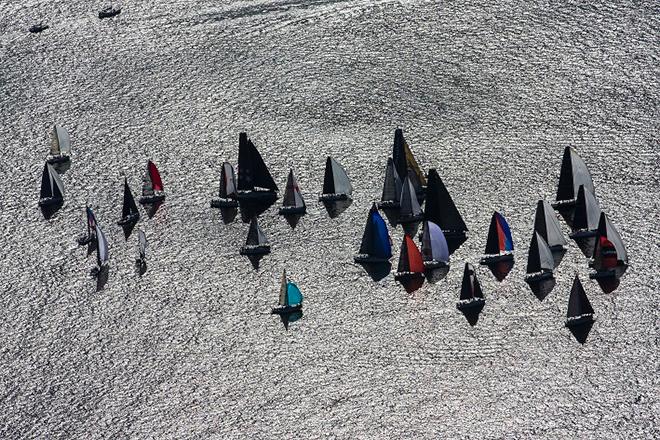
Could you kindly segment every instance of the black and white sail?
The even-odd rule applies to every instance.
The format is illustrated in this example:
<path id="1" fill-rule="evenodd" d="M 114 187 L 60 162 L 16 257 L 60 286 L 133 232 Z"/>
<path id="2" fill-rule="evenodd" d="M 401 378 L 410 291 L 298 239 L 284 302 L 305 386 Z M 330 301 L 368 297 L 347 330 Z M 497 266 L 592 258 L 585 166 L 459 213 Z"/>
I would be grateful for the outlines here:
<path id="1" fill-rule="evenodd" d="M 255 192 L 277 192 L 278 188 L 270 172 L 258 150 L 243 131 L 239 136 L 238 182 L 237 188 L 239 197 L 244 193 Z"/>
<path id="2" fill-rule="evenodd" d="M 335 160 L 332 157 L 328 156 L 326 162 L 322 194 L 319 199 L 321 201 L 334 201 L 350 199 L 353 191 L 352 185 L 344 168 Z"/>
<path id="3" fill-rule="evenodd" d="M 559 222 L 550 204 L 544 200 L 539 200 L 536 209 L 534 225 L 534 229 L 546 242 L 552 251 L 557 251 L 564 250 L 567 244 L 567 242 L 562 233 Z"/>
<path id="4" fill-rule="evenodd" d="M 68 132 L 62 127 L 55 125 L 50 133 L 51 141 L 50 153 L 47 159 L 48 163 L 56 163 L 68 161 L 70 157 L 71 146 L 70 143 L 70 138 Z"/>
<path id="5" fill-rule="evenodd" d="M 236 179 L 233 167 L 229 162 L 223 162 L 221 170 L 221 178 L 219 190 L 219 194 L 220 198 L 227 199 L 235 198 L 237 193 L 236 183 Z"/>
<path id="6" fill-rule="evenodd" d="M 465 309 L 478 306 L 482 306 L 484 304 L 485 300 L 480 284 L 478 280 L 474 266 L 470 263 L 466 263 L 464 269 L 461 287 L 460 298 L 457 304 L 457 309 Z"/>
<path id="7" fill-rule="evenodd" d="M 398 223 L 403 224 L 403 223 L 420 222 L 423 218 L 423 213 L 418 200 L 414 186 L 408 177 L 406 177 L 403 182 L 400 198 L 400 210 L 399 212 Z"/>
<path id="8" fill-rule="evenodd" d="M 593 321 L 594 310 L 579 279 L 578 275 L 576 273 L 570 294 L 568 306 L 566 325 L 569 327 L 578 325 Z"/>
<path id="9" fill-rule="evenodd" d="M 137 222 L 139 220 L 140 216 L 135 200 L 125 177 L 124 182 L 123 202 L 122 209 L 122 216 L 118 223 L 120 225 L 124 225 Z"/>
<path id="10" fill-rule="evenodd" d="M 575 210 L 572 228 L 575 231 L 594 231 L 597 229 L 601 211 L 593 193 L 582 185 L 578 189 L 577 198 L 575 204 Z"/>
<path id="11" fill-rule="evenodd" d="M 242 255 L 263 254 L 270 253 L 270 247 L 267 238 L 258 224 L 257 218 L 253 217 L 250 222 L 250 224 L 246 244 L 241 248 L 240 252 Z"/>
<path id="12" fill-rule="evenodd" d="M 381 201 L 378 206 L 384 209 L 398 209 L 400 206 L 400 200 L 402 185 L 402 181 L 397 171 L 392 158 L 388 158 L 386 168 Z"/>
<path id="13" fill-rule="evenodd" d="M 528 259 L 526 272 L 528 278 L 532 276 L 544 273 L 552 273 L 554 266 L 554 259 L 550 248 L 546 242 L 537 231 L 534 231 L 528 255 Z"/>
<path id="14" fill-rule="evenodd" d="M 288 176 L 283 202 L 283 206 L 279 211 L 279 215 L 303 215 L 306 211 L 306 205 L 301 193 L 299 186 L 291 169 Z"/>
<path id="15" fill-rule="evenodd" d="M 108 243 L 105 235 L 97 223 L 96 228 L 97 256 L 97 260 L 98 268 L 100 269 L 108 265 L 109 258 Z"/>
<path id="16" fill-rule="evenodd" d="M 567 146 L 564 151 L 561 168 L 559 183 L 556 198 L 556 202 L 552 205 L 556 208 L 560 208 L 563 205 L 569 205 L 575 202 L 578 195 L 579 186 L 584 186 L 591 194 L 595 194 L 593 181 L 586 164 L 573 148 Z"/>
<path id="17" fill-rule="evenodd" d="M 46 163 L 43 170 L 42 175 L 41 184 L 39 205 L 43 207 L 44 206 L 55 205 L 63 202 L 64 194 L 64 188 L 63 183 L 59 175 L 49 163 Z"/>
<path id="18" fill-rule="evenodd" d="M 424 189 L 426 185 L 426 179 L 403 135 L 403 131 L 396 128 L 392 156 L 397 173 L 402 180 L 408 177 L 413 185 L 418 196 L 423 201 Z"/>

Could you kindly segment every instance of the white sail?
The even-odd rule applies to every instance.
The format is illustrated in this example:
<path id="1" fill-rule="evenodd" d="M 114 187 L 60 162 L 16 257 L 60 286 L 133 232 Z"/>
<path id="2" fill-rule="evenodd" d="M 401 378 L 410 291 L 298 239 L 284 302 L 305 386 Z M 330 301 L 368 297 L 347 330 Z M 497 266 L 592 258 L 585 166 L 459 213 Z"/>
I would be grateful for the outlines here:
<path id="1" fill-rule="evenodd" d="M 231 164 L 226 161 L 223 165 L 224 170 L 225 186 L 225 190 L 227 197 L 236 195 L 236 183 L 235 176 L 233 168 Z"/>
<path id="2" fill-rule="evenodd" d="M 335 188 L 335 194 L 346 194 L 350 196 L 352 193 L 353 189 L 345 170 L 337 161 L 332 158 L 330 158 L 332 166 L 333 179 Z"/>
<path id="3" fill-rule="evenodd" d="M 446 263 L 449 259 L 449 254 L 448 245 L 445 237 L 440 227 L 436 224 L 429 221 L 425 223 L 428 225 L 428 229 L 423 232 L 430 234 L 430 241 L 432 252 L 433 259 L 437 261 Z"/>
<path id="4" fill-rule="evenodd" d="M 553 246 L 565 246 L 567 243 L 565 238 L 561 230 L 560 225 L 552 207 L 549 202 L 543 200 L 542 204 L 544 212 L 544 216 L 546 229 L 547 239 L 547 244 L 552 247 Z"/>
<path id="5" fill-rule="evenodd" d="M 414 186 L 408 177 L 406 177 L 403 183 L 401 192 L 400 201 L 401 206 L 400 210 L 402 215 L 406 215 L 415 216 L 421 215 L 422 211 L 417 198 L 416 193 Z"/>
<path id="6" fill-rule="evenodd" d="M 535 232 L 537 240 L 539 256 L 540 265 L 541 269 L 552 271 L 554 268 L 554 259 L 551 251 L 547 243 L 538 232 Z"/>
<path id="7" fill-rule="evenodd" d="M 585 197 L 586 212 L 587 216 L 588 230 L 597 230 L 599 221 L 600 218 L 601 210 L 592 192 L 585 187 L 584 193 Z"/>
<path id="8" fill-rule="evenodd" d="M 56 136 L 57 136 L 60 152 L 60 154 L 65 155 L 69 155 L 71 149 L 70 142 L 70 138 L 68 132 L 63 128 L 59 126 L 55 126 Z"/>
<path id="9" fill-rule="evenodd" d="M 49 175 L 51 187 L 51 192 L 52 196 L 57 197 L 58 189 L 59 191 L 60 197 L 64 198 L 64 186 L 60 176 L 58 172 L 49 164 L 47 164 Z"/>
<path id="10" fill-rule="evenodd" d="M 261 245 L 267 245 L 268 243 L 268 241 L 266 237 L 261 228 L 260 228 L 258 224 L 256 224 L 257 233 L 258 239 L 258 244 Z"/>
<path id="11" fill-rule="evenodd" d="M 109 260 L 108 245 L 106 238 L 101 228 L 100 228 L 97 223 L 96 227 L 97 245 L 97 259 L 100 266 L 107 264 L 108 260 Z"/>

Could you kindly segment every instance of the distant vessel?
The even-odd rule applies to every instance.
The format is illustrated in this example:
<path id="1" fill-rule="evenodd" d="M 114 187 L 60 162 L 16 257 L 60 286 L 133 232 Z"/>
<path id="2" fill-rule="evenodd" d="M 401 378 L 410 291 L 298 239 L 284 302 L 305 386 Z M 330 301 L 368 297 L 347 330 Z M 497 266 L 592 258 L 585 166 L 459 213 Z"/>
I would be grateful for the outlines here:
<path id="1" fill-rule="evenodd" d="M 592 257 L 597 231 L 601 211 L 595 198 L 591 192 L 582 185 L 579 188 L 577 198 L 574 207 L 574 213 L 572 225 L 573 232 L 568 236 L 572 239 L 575 240 L 579 247 L 586 257 Z"/>
<path id="2" fill-rule="evenodd" d="M 488 264 L 503 261 L 508 261 L 513 260 L 513 252 L 514 248 L 511 234 L 509 226 L 504 217 L 499 212 L 494 212 L 492 216 L 485 250 L 485 254 L 480 261 L 480 264 Z"/>
<path id="3" fill-rule="evenodd" d="M 213 199 L 211 202 L 211 207 L 218 208 L 234 208 L 238 207 L 237 194 L 236 179 L 232 165 L 228 162 L 223 162 L 221 169 L 221 174 L 219 190 L 219 198 Z"/>
<path id="4" fill-rule="evenodd" d="M 559 211 L 566 221 L 571 227 L 573 214 L 572 210 L 575 205 L 577 199 L 579 187 L 583 185 L 591 194 L 595 194 L 595 191 L 592 178 L 585 163 L 573 148 L 566 147 L 563 154 L 560 176 L 556 197 L 556 201 L 551 206 Z"/>
<path id="5" fill-rule="evenodd" d="M 623 275 L 628 266 L 628 258 L 626 249 L 620 236 L 616 229 L 610 222 L 605 213 L 601 213 L 598 227 L 593 256 L 590 266 L 596 271 L 590 274 L 590 279 L 618 278 Z"/>
<path id="6" fill-rule="evenodd" d="M 475 269 L 470 263 L 466 263 L 464 269 L 459 302 L 456 305 L 457 309 L 463 311 L 481 307 L 485 304 L 485 299 L 479 282 L 476 273 Z"/>
<path id="7" fill-rule="evenodd" d="M 51 132 L 51 145 L 50 152 L 47 158 L 47 162 L 51 164 L 66 162 L 70 160 L 70 153 L 71 149 L 70 142 L 70 138 L 68 132 L 62 127 L 55 125 Z"/>
<path id="8" fill-rule="evenodd" d="M 277 198 L 277 193 L 278 189 L 269 171 L 260 154 L 245 132 L 241 132 L 239 136 L 238 184 L 237 187 L 237 197 L 239 201 L 251 202 L 264 204 L 273 203 Z"/>
<path id="9" fill-rule="evenodd" d="M 354 262 L 362 264 L 379 264 L 389 262 L 392 256 L 390 240 L 388 233 L 387 227 L 383 219 L 380 215 L 375 204 L 370 209 L 365 227 L 359 252 L 354 258 Z"/>
<path id="10" fill-rule="evenodd" d="M 259 226 L 256 217 L 253 217 L 250 222 L 249 230 L 246 243 L 240 250 L 240 254 L 249 256 L 252 255 L 263 255 L 271 253 L 267 238 Z"/>
<path id="11" fill-rule="evenodd" d="M 33 25 L 28 28 L 30 29 L 28 29 L 30 33 L 39 33 L 43 31 L 44 30 L 49 28 L 50 27 L 42 22 Z"/>
<path id="12" fill-rule="evenodd" d="M 108 18 L 113 17 L 121 13 L 121 7 L 119 6 L 108 5 L 103 8 L 103 9 L 99 11 L 98 15 L 99 19 Z"/>
<path id="13" fill-rule="evenodd" d="M 426 179 L 415 158 L 409 146 L 405 140 L 402 129 L 396 129 L 395 134 L 392 157 L 398 175 L 403 181 L 407 176 L 413 185 L 419 202 L 423 203 L 426 186 Z"/>
<path id="14" fill-rule="evenodd" d="M 593 322 L 594 320 L 594 311 L 577 274 L 576 273 L 570 294 L 567 315 L 567 319 L 565 325 L 570 328 Z"/>
<path id="15" fill-rule="evenodd" d="M 86 208 L 86 214 L 87 234 L 83 236 L 79 237 L 77 241 L 80 246 L 85 245 L 96 241 L 96 228 L 97 224 L 95 216 L 91 208 L 88 205 Z"/>
<path id="16" fill-rule="evenodd" d="M 414 186 L 408 177 L 406 177 L 403 182 L 400 199 L 400 207 L 398 219 L 398 223 L 403 225 L 408 224 L 417 224 L 422 221 L 424 216 L 417 197 Z M 416 230 L 417 225 L 415 225 Z"/>
<path id="17" fill-rule="evenodd" d="M 421 250 L 424 262 L 425 269 L 430 270 L 448 267 L 449 257 L 449 252 L 447 242 L 440 227 L 434 223 L 429 221 L 424 221 L 423 225 Z"/>
<path id="18" fill-rule="evenodd" d="M 146 270 L 146 251 L 148 244 L 146 236 L 143 230 L 138 230 L 138 257 L 136 260 L 136 265 L 139 270 L 141 276 Z"/>
<path id="19" fill-rule="evenodd" d="M 424 219 L 432 222 L 438 225 L 442 230 L 447 241 L 450 254 L 454 252 L 462 243 L 466 241 L 468 229 L 464 221 L 440 177 L 435 169 L 430 169 L 428 175 L 428 185 L 426 191 L 426 204 L 424 214 Z"/>
<path id="20" fill-rule="evenodd" d="M 289 281 L 286 274 L 286 270 L 283 270 L 281 281 L 281 286 L 279 298 L 278 307 L 272 309 L 271 313 L 280 315 L 293 313 L 301 310 L 302 308 L 303 296 L 300 290 L 295 283 Z"/>
<path id="21" fill-rule="evenodd" d="M 544 200 L 538 200 L 537 207 L 535 215 L 534 229 L 546 242 L 552 252 L 566 251 L 567 242 L 563 235 L 558 221 L 556 215 L 553 211 L 550 203 Z"/>
<path id="22" fill-rule="evenodd" d="M 52 207 L 63 203 L 64 193 L 64 188 L 63 183 L 59 175 L 49 163 L 45 163 L 42 175 L 39 205 L 41 207 Z"/>
<path id="23" fill-rule="evenodd" d="M 140 204 L 152 204 L 165 200 L 165 194 L 162 180 L 156 165 L 150 160 L 148 160 L 146 172 L 143 178 L 142 195 L 140 199 Z"/>
<path id="24" fill-rule="evenodd" d="M 279 210 L 279 215 L 304 215 L 306 212 L 306 205 L 303 198 L 298 184 L 295 178 L 292 170 L 290 170 L 288 177 L 283 201 L 283 205 Z"/>
<path id="25" fill-rule="evenodd" d="M 116 223 L 121 226 L 135 223 L 140 219 L 140 215 L 133 196 L 131 191 L 127 182 L 127 177 L 124 180 L 124 189 L 123 198 L 122 215 L 121 219 Z"/>
<path id="26" fill-rule="evenodd" d="M 405 235 L 401 246 L 400 255 L 397 272 L 395 274 L 394 279 L 403 285 L 406 291 L 410 293 L 418 289 L 422 286 L 424 279 L 424 273 L 425 269 L 422 256 L 419 250 L 409 235 Z"/>
<path id="27" fill-rule="evenodd" d="M 529 283 L 536 282 L 553 278 L 554 260 L 550 247 L 537 231 L 534 231 L 529 250 L 525 281 Z"/>
<path id="28" fill-rule="evenodd" d="M 402 181 L 396 169 L 392 158 L 388 158 L 383 187 L 381 200 L 377 207 L 384 209 L 400 209 L 400 199 L 402 187 Z"/>
<path id="29" fill-rule="evenodd" d="M 326 162 L 322 194 L 319 198 L 319 201 L 324 202 L 329 202 L 349 200 L 351 199 L 353 189 L 345 170 L 338 162 L 329 156 L 328 155 Z"/>

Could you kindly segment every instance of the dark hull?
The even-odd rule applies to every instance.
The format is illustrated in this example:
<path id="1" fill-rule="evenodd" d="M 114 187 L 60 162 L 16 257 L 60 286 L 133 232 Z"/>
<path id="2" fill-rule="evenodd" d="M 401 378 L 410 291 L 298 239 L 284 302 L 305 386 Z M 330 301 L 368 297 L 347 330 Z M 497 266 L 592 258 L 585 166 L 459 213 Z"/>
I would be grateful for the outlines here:
<path id="1" fill-rule="evenodd" d="M 70 156 L 62 155 L 59 156 L 47 157 L 47 162 L 50 164 L 55 164 L 64 163 L 70 161 Z"/>
<path id="2" fill-rule="evenodd" d="M 153 204 L 164 201 L 165 197 L 164 193 L 159 195 L 147 196 L 143 196 L 139 199 L 139 203 L 144 204 Z"/>
<path id="3" fill-rule="evenodd" d="M 397 272 L 394 276 L 395 281 L 397 281 L 401 283 L 406 283 L 419 280 L 423 280 L 425 276 L 421 273 L 414 273 L 406 272 L 400 273 L 402 272 Z"/>
<path id="4" fill-rule="evenodd" d="M 341 201 L 350 200 L 350 196 L 346 194 L 322 194 L 319 198 L 320 203 L 321 202 L 330 202 Z"/>
<path id="5" fill-rule="evenodd" d="M 554 278 L 553 273 L 549 271 L 545 272 L 537 273 L 534 274 L 528 275 L 525 276 L 525 282 L 529 283 L 533 283 L 548 280 Z"/>
<path id="6" fill-rule="evenodd" d="M 389 259 L 385 258 L 366 255 L 357 255 L 355 256 L 354 257 L 354 262 L 360 264 L 384 264 L 389 262 Z"/>
<path id="7" fill-rule="evenodd" d="M 297 304 L 299 305 L 291 306 L 282 306 L 275 308 L 271 309 L 271 314 L 285 315 L 293 313 L 302 310 L 302 304 Z"/>
<path id="8" fill-rule="evenodd" d="M 570 209 L 575 207 L 576 199 L 569 199 L 567 200 L 558 200 L 554 202 L 551 202 L 551 204 L 552 208 L 556 210 L 565 209 Z"/>
<path id="9" fill-rule="evenodd" d="M 252 256 L 259 255 L 265 255 L 270 253 L 270 246 L 266 245 L 262 246 L 252 247 L 242 247 L 239 252 L 242 255 Z"/>
<path id="10" fill-rule="evenodd" d="M 389 200 L 385 201 L 377 202 L 377 207 L 380 209 L 400 209 L 400 203 L 396 201 Z"/>
<path id="11" fill-rule="evenodd" d="M 588 315 L 581 316 L 577 318 L 568 319 L 565 324 L 565 326 L 570 328 L 580 326 L 589 323 L 593 323 L 594 321 L 593 315 L 590 314 Z"/>
<path id="12" fill-rule="evenodd" d="M 33 25 L 28 29 L 30 33 L 39 33 L 46 29 L 50 28 L 49 27 L 48 25 Z"/>
<path id="13" fill-rule="evenodd" d="M 94 238 L 89 236 L 81 236 L 76 240 L 78 245 L 82 246 L 85 245 L 92 243 L 94 240 Z"/>
<path id="14" fill-rule="evenodd" d="M 423 217 L 423 213 L 418 215 L 410 216 L 406 215 L 402 216 L 402 215 L 399 216 L 397 222 L 399 224 L 403 224 L 418 223 L 422 221 L 424 216 Z"/>
<path id="15" fill-rule="evenodd" d="M 99 11 L 98 15 L 99 19 L 108 18 L 113 17 L 120 14 L 121 13 L 121 9 L 112 9 L 108 10 L 105 10 Z"/>
<path id="16" fill-rule="evenodd" d="M 134 213 L 136 214 L 129 215 L 125 217 L 124 217 L 117 222 L 118 225 L 122 226 L 129 225 L 135 223 L 139 220 L 139 216 L 140 217 L 138 213 Z"/>
<path id="17" fill-rule="evenodd" d="M 40 199 L 38 203 L 40 207 L 51 207 L 55 206 L 60 205 L 63 203 L 63 198 L 57 198 L 50 197 L 46 198 Z"/>
<path id="18" fill-rule="evenodd" d="M 284 206 L 279 209 L 278 214 L 283 216 L 290 215 L 304 215 L 306 212 L 306 208 L 305 206 L 301 207 L 289 206 Z"/>
<path id="19" fill-rule="evenodd" d="M 594 230 L 583 230 L 581 231 L 577 231 L 570 234 L 569 233 L 569 238 L 573 239 L 574 240 L 586 239 L 596 237 L 598 231 Z"/>
<path id="20" fill-rule="evenodd" d="M 481 258 L 480 263 L 482 265 L 486 265 L 499 262 L 512 261 L 514 258 L 513 254 L 501 254 L 499 255 L 495 255 L 485 256 Z"/>
<path id="21" fill-rule="evenodd" d="M 210 206 L 213 208 L 237 208 L 239 204 L 237 200 L 232 199 L 228 199 L 218 198 L 219 199 L 214 199 L 210 202 Z"/>
<path id="22" fill-rule="evenodd" d="M 424 261 L 424 266 L 426 270 L 430 270 L 447 268 L 449 267 L 447 263 L 439 261 L 432 260 L 430 261 Z"/>
<path id="23" fill-rule="evenodd" d="M 460 301 L 456 304 L 456 308 L 461 311 L 470 310 L 483 307 L 485 304 L 485 299 L 481 298 L 473 298 L 473 299 L 465 301 Z"/>
<path id="24" fill-rule="evenodd" d="M 255 190 L 251 191 L 242 191 L 238 192 L 237 197 L 238 202 L 256 203 L 271 203 L 277 200 L 277 193 L 273 191 L 258 191 Z"/>

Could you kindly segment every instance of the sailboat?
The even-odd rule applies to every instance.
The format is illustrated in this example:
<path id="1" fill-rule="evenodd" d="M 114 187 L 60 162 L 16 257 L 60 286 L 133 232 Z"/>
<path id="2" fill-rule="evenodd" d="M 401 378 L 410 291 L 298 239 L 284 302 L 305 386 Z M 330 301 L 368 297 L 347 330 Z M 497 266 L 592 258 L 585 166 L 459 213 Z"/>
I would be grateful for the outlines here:
<path id="1" fill-rule="evenodd" d="M 594 311 L 577 274 L 576 273 L 570 294 L 568 306 L 567 317 L 565 325 L 570 328 L 594 322 Z"/>
<path id="2" fill-rule="evenodd" d="M 404 225 L 408 224 L 409 225 L 413 223 L 415 231 L 419 222 L 423 220 L 424 215 L 419 203 L 414 187 L 410 179 L 406 177 L 403 182 L 400 199 L 400 209 L 398 219 L 398 223 Z"/>
<path id="3" fill-rule="evenodd" d="M 274 202 L 277 198 L 277 194 L 278 188 L 260 154 L 245 132 L 240 132 L 239 137 L 238 181 L 237 190 L 237 197 L 240 202 L 248 202 L 269 204 Z"/>
<path id="4" fill-rule="evenodd" d="M 450 254 L 454 252 L 462 243 L 466 241 L 468 229 L 464 221 L 440 177 L 435 169 L 430 169 L 428 173 L 428 185 L 426 191 L 426 202 L 424 214 L 424 219 L 432 222 L 438 225 L 441 229 L 447 241 Z"/>
<path id="5" fill-rule="evenodd" d="M 568 236 L 572 239 L 575 240 L 579 247 L 586 257 L 591 257 L 593 254 L 599 219 L 601 214 L 600 208 L 593 194 L 581 184 L 578 191 L 578 195 L 574 207 L 574 213 L 572 225 L 573 232 Z"/>
<path id="6" fill-rule="evenodd" d="M 123 198 L 122 215 L 121 219 L 116 223 L 121 226 L 122 226 L 136 223 L 139 219 L 140 215 L 134 199 L 133 195 L 127 182 L 127 177 L 124 180 L 124 189 Z"/>
<path id="7" fill-rule="evenodd" d="M 417 162 L 409 146 L 405 140 L 402 129 L 396 129 L 395 134 L 392 157 L 397 173 L 401 179 L 409 178 L 415 189 L 416 194 L 421 204 L 424 199 L 426 184 L 426 179 Z"/>
<path id="8" fill-rule="evenodd" d="M 421 250 L 424 262 L 424 267 L 428 270 L 443 268 L 448 267 L 449 257 L 449 252 L 447 242 L 441 228 L 435 223 L 428 221 L 424 221 L 423 225 Z"/>
<path id="9" fill-rule="evenodd" d="M 70 160 L 70 153 L 71 149 L 70 142 L 70 138 L 68 132 L 62 127 L 55 125 L 52 130 L 50 135 L 51 137 L 51 144 L 50 153 L 47 158 L 47 162 L 51 164 L 66 162 Z"/>
<path id="10" fill-rule="evenodd" d="M 572 225 L 573 209 L 576 203 L 579 188 L 582 184 L 591 194 L 595 194 L 595 191 L 592 178 L 585 163 L 573 148 L 566 147 L 563 154 L 560 176 L 556 197 L 556 201 L 551 206 L 558 211 L 570 226 Z"/>
<path id="11" fill-rule="evenodd" d="M 394 279 L 402 284 L 408 293 L 410 293 L 418 289 L 422 286 L 424 279 L 424 273 L 425 269 L 422 256 L 419 250 L 409 235 L 406 234 L 402 243 L 397 271 L 395 274 Z"/>
<path id="12" fill-rule="evenodd" d="M 63 183 L 59 175 L 49 163 L 45 163 L 42 175 L 39 205 L 41 208 L 52 207 L 63 204 L 64 188 Z"/>
<path id="13" fill-rule="evenodd" d="M 241 255 L 264 255 L 270 253 L 270 247 L 267 239 L 257 222 L 257 218 L 253 217 L 250 222 L 249 230 L 246 243 L 240 250 Z"/>
<path id="14" fill-rule="evenodd" d="M 590 266 L 596 271 L 590 274 L 590 279 L 618 278 L 624 273 L 628 266 L 628 258 L 626 249 L 620 236 L 617 230 L 611 223 L 605 213 L 601 213 L 598 227 L 593 256 Z"/>
<path id="15" fill-rule="evenodd" d="M 353 189 L 345 170 L 338 162 L 329 156 L 328 155 L 326 162 L 322 194 L 319 198 L 319 201 L 324 202 L 329 202 L 350 200 L 351 198 Z"/>
<path id="16" fill-rule="evenodd" d="M 142 276 L 146 270 L 146 251 L 148 244 L 146 236 L 143 230 L 138 230 L 138 257 L 136 260 L 136 265 Z"/>
<path id="17" fill-rule="evenodd" d="M 400 201 L 402 186 L 401 178 L 397 172 L 392 158 L 388 158 L 386 168 L 381 200 L 378 206 L 381 209 L 400 209 Z"/>
<path id="18" fill-rule="evenodd" d="M 456 305 L 457 309 L 464 311 L 483 307 L 485 303 L 485 299 L 479 282 L 476 273 L 475 269 L 471 263 L 465 263 L 464 271 L 461 288 L 460 298 Z"/>
<path id="19" fill-rule="evenodd" d="M 513 260 L 513 252 L 514 248 L 511 234 L 509 226 L 505 218 L 499 212 L 494 212 L 492 216 L 485 251 L 485 255 L 481 258 L 480 263 L 486 265 L 492 263 L 503 261 L 509 261 Z"/>
<path id="20" fill-rule="evenodd" d="M 565 239 L 563 235 L 557 218 L 552 210 L 551 204 L 544 200 L 539 200 L 536 209 L 534 225 L 534 231 L 538 232 L 540 236 L 544 239 L 552 252 L 562 252 L 566 250 L 567 241 Z"/>
<path id="21" fill-rule="evenodd" d="M 554 260 L 550 247 L 537 231 L 534 231 L 529 250 L 525 281 L 528 283 L 532 283 L 550 279 L 553 278 Z"/>
<path id="22" fill-rule="evenodd" d="M 94 272 L 96 275 L 104 269 L 108 267 L 109 263 L 108 243 L 104 233 L 101 229 L 97 223 L 95 228 L 97 247 L 97 266 Z"/>
<path id="23" fill-rule="evenodd" d="M 379 264 L 389 262 L 392 256 L 390 240 L 386 224 L 379 213 L 375 204 L 370 209 L 364 231 L 360 248 L 358 254 L 354 256 L 354 262 L 361 264 Z"/>
<path id="24" fill-rule="evenodd" d="M 279 210 L 279 214 L 284 216 L 291 215 L 304 215 L 306 212 L 306 205 L 301 193 L 299 186 L 294 176 L 292 168 L 290 171 L 288 177 L 283 201 L 283 205 Z"/>
<path id="25" fill-rule="evenodd" d="M 272 309 L 271 313 L 280 315 L 293 313 L 302 309 L 303 296 L 300 290 L 295 283 L 289 281 L 286 274 L 286 270 L 283 270 L 281 281 L 281 285 L 279 298 L 278 307 Z"/>
<path id="26" fill-rule="evenodd" d="M 143 178 L 142 196 L 139 200 L 141 204 L 154 204 L 165 199 L 164 189 L 162 180 L 156 165 L 150 160 L 148 160 L 146 172 Z"/>
<path id="27" fill-rule="evenodd" d="M 238 208 L 236 180 L 234 170 L 232 166 L 229 162 L 223 162 L 221 169 L 221 174 L 219 190 L 219 198 L 213 199 L 211 202 L 211 207 L 218 208 Z"/>
<path id="28" fill-rule="evenodd" d="M 95 216 L 91 208 L 88 205 L 86 208 L 86 214 L 87 234 L 80 237 L 77 239 L 78 244 L 82 246 L 96 241 L 96 228 L 97 224 Z"/>

